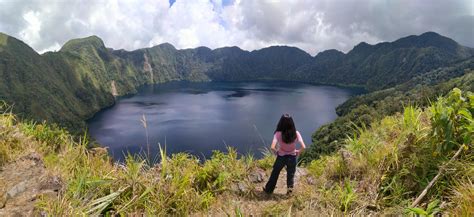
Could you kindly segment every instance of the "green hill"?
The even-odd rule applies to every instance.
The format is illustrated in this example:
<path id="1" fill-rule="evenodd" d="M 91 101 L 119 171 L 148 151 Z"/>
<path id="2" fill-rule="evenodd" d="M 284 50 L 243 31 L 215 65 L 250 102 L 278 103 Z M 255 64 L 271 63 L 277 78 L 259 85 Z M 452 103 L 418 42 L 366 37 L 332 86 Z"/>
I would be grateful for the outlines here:
<path id="1" fill-rule="evenodd" d="M 169 44 L 164 44 L 153 47 L 131 51 L 107 49 L 101 39 L 95 36 L 68 41 L 58 52 L 50 52 L 40 55 L 21 41 L 9 36 L 2 34 L 2 44 L 0 48 L 0 72 L 3 78 L 0 82 L 0 99 L 15 106 L 14 111 L 23 117 L 39 121 L 45 120 L 65 126 L 74 131 L 81 131 L 85 126 L 84 121 L 101 109 L 114 103 L 114 95 L 118 96 L 133 93 L 142 85 L 182 80 L 198 82 L 216 80 L 232 81 L 247 80 L 266 80 L 270 79 L 285 80 L 288 76 L 287 72 L 293 70 L 298 66 L 311 59 L 310 55 L 299 49 L 287 47 L 272 47 L 256 51 L 249 52 L 234 48 L 222 48 L 214 50 L 203 47 L 192 49 L 178 50 Z"/>
<path id="2" fill-rule="evenodd" d="M 361 86 L 371 90 L 378 90 L 388 88 L 405 82 L 416 76 L 422 75 L 440 67 L 445 67 L 462 60 L 472 57 L 474 54 L 474 49 L 461 46 L 451 39 L 442 36 L 436 33 L 428 32 L 418 36 L 410 36 L 391 42 L 385 42 L 374 45 L 370 45 L 364 42 L 359 44 L 346 54 L 339 53 L 328 59 L 326 52 L 322 52 L 315 57 L 315 61 L 302 66 L 294 72 L 296 77 L 304 77 L 308 80 L 331 84 L 354 85 Z M 319 62 L 318 59 L 325 59 Z"/>
<path id="3" fill-rule="evenodd" d="M 49 53 L 42 56 L 38 54 L 28 46 L 22 42 L 14 38 L 8 36 L 2 35 L 6 39 L 6 43 L 0 48 L 0 73 L 2 77 L 0 81 L 0 99 L 4 100 L 14 106 L 14 110 L 22 116 L 36 120 L 47 120 L 51 122 L 60 123 L 64 126 L 70 127 L 75 126 L 83 126 L 82 121 L 89 116 L 91 111 L 96 111 L 105 106 L 113 103 L 113 97 L 109 97 L 108 103 L 98 102 L 82 101 L 79 90 L 91 87 L 84 87 L 83 75 L 73 74 L 74 70 L 72 68 L 62 55 L 57 53 Z M 89 97 L 100 97 L 100 95 L 95 96 L 96 89 L 88 89 L 86 95 Z"/>
<path id="4" fill-rule="evenodd" d="M 69 40 L 71 41 L 66 42 L 60 50 L 60 51 L 65 52 L 79 52 L 82 50 L 86 50 L 86 52 L 90 52 L 93 50 L 98 50 L 105 51 L 106 49 L 104 44 L 102 40 L 98 37 L 94 35 L 85 38 L 75 39 Z"/>

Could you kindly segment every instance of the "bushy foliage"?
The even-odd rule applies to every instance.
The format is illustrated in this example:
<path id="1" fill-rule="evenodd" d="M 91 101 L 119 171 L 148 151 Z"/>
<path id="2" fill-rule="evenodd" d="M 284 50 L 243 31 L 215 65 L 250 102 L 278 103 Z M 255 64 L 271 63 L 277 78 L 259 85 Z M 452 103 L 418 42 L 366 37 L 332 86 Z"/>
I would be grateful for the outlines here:
<path id="1" fill-rule="evenodd" d="M 334 122 L 324 125 L 315 132 L 312 137 L 313 143 L 303 155 L 304 162 L 308 162 L 312 159 L 316 159 L 321 155 L 331 153 L 344 146 L 344 141 L 347 137 L 358 133 L 357 128 L 369 127 L 371 123 L 381 119 L 385 116 L 402 112 L 405 106 L 414 105 L 422 107 L 427 106 L 438 97 L 446 94 L 455 87 L 467 90 L 474 91 L 474 59 L 461 62 L 455 66 L 435 70 L 422 77 L 418 77 L 404 84 L 388 89 L 374 92 L 352 98 L 337 108 L 337 112 L 342 116 L 338 117 Z M 432 78 L 436 75 L 438 77 Z"/>
<path id="2" fill-rule="evenodd" d="M 338 183 L 330 185 L 340 189 L 347 187 L 347 183 L 356 183 L 352 192 L 356 192 L 358 199 L 355 203 L 371 201 L 371 206 L 393 214 L 406 214 L 404 210 L 410 213 L 422 215 L 429 215 L 446 210 L 471 215 L 473 210 L 467 207 L 474 201 L 470 194 L 471 181 L 474 177 L 474 160 L 472 151 L 474 134 L 474 120 L 472 116 L 474 112 L 474 98 L 471 92 L 462 93 L 459 89 L 455 88 L 445 97 L 441 97 L 424 110 L 411 106 L 406 106 L 402 114 L 387 117 L 373 123 L 370 128 L 359 128 L 359 134 L 345 140 L 345 145 L 339 153 L 326 156 L 312 162 L 308 167 L 312 174 L 322 179 L 322 183 Z M 422 204 L 416 208 L 410 206 L 412 200 L 419 195 L 436 174 L 443 168 L 441 177 L 428 192 Z M 441 201 L 449 200 L 453 198 L 457 202 L 440 207 Z M 462 151 L 460 157 L 448 164 L 450 160 L 458 150 Z M 460 188 L 467 188 L 461 194 Z"/>

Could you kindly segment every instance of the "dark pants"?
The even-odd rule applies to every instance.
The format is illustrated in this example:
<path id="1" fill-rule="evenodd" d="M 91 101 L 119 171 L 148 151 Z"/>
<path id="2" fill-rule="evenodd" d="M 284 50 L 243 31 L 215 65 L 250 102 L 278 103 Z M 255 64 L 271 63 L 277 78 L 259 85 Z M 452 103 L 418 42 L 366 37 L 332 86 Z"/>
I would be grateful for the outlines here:
<path id="1" fill-rule="evenodd" d="M 296 169 L 297 159 L 296 161 L 296 156 L 292 155 L 278 156 L 280 155 L 278 155 L 275 162 L 273 166 L 273 169 L 270 177 L 265 187 L 265 191 L 268 193 L 273 193 L 274 190 L 281 170 L 286 166 L 287 174 L 287 187 L 289 188 L 293 188 L 294 184 L 294 176 Z"/>

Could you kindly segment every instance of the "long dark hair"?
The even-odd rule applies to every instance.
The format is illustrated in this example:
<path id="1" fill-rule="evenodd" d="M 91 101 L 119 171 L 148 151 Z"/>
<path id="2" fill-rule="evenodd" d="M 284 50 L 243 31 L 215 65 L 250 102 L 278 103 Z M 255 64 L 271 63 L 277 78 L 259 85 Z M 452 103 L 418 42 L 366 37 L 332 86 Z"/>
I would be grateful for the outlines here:
<path id="1" fill-rule="evenodd" d="M 288 143 L 286 144 L 291 143 L 295 141 L 297 137 L 296 132 L 296 128 L 292 117 L 288 114 L 283 114 L 280 119 L 279 121 L 276 129 L 275 132 L 280 131 L 281 133 L 283 142 Z"/>

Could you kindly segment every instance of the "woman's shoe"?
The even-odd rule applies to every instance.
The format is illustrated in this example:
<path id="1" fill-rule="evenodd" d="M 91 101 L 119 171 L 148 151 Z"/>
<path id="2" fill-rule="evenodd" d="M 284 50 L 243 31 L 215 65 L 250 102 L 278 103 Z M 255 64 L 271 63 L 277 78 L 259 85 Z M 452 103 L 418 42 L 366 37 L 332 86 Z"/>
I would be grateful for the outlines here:
<path id="1" fill-rule="evenodd" d="M 268 195 L 272 194 L 272 193 L 267 191 L 265 187 L 261 188 L 263 189 L 263 193 L 264 192 Z"/>
<path id="2" fill-rule="evenodd" d="M 287 195 L 291 195 L 293 192 L 293 188 L 288 188 L 287 191 Z"/>

